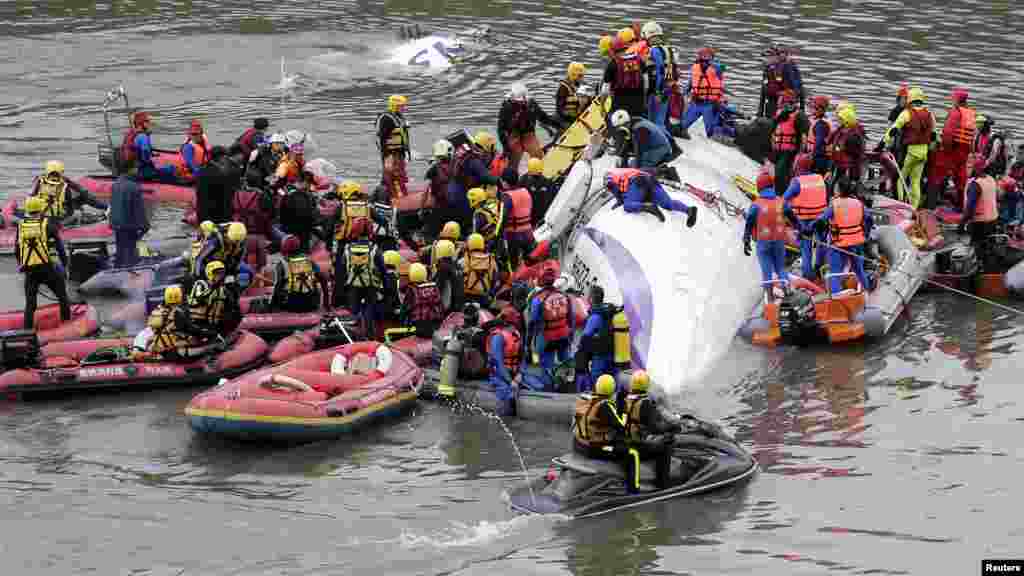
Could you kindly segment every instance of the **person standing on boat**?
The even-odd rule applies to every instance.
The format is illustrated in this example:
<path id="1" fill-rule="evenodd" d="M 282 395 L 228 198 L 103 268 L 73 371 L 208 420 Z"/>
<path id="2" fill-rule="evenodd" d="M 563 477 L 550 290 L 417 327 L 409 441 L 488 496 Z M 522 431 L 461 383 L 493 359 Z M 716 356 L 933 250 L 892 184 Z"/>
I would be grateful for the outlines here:
<path id="1" fill-rule="evenodd" d="M 388 98 L 387 111 L 378 116 L 376 124 L 377 145 L 381 154 L 383 170 L 382 175 L 382 183 L 388 190 L 392 205 L 398 198 L 408 194 L 407 186 L 408 178 L 406 169 L 407 160 L 411 160 L 411 144 L 408 124 L 404 117 L 408 102 L 407 96 L 399 95 L 392 95 Z"/>
<path id="2" fill-rule="evenodd" d="M 222 224 L 231 221 L 233 216 L 231 204 L 225 204 L 224 199 L 228 193 L 229 183 L 223 160 L 226 155 L 226 149 L 221 146 L 214 146 L 210 153 L 210 162 L 199 174 L 196 180 L 196 208 L 197 218 L 200 222 L 208 220 L 217 224 Z"/>
<path id="3" fill-rule="evenodd" d="M 612 56 L 605 70 L 603 80 L 605 93 L 610 93 L 612 100 L 611 110 L 625 110 L 635 117 L 643 117 L 647 111 L 647 103 L 645 97 L 644 74 L 644 64 L 643 59 L 639 51 L 630 49 L 631 45 L 635 39 L 635 32 L 630 28 L 621 29 L 613 41 L 611 50 Z"/>
<path id="4" fill-rule="evenodd" d="M 777 45 L 773 45 L 766 51 L 766 61 L 764 69 L 760 103 L 759 116 L 767 118 L 774 118 L 777 113 L 778 106 L 784 96 L 789 96 L 800 102 L 800 109 L 804 110 L 805 98 L 800 71 L 788 50 Z"/>
<path id="5" fill-rule="evenodd" d="M 632 374 L 629 394 L 625 397 L 623 413 L 625 420 L 627 451 L 626 479 L 631 483 L 632 491 L 639 491 L 639 470 L 640 460 L 655 459 L 656 479 L 655 484 L 658 489 L 668 488 L 670 477 L 673 434 L 682 429 L 678 423 L 670 422 L 664 417 L 655 400 L 649 396 L 650 378 L 645 370 L 638 370 Z"/>
<path id="6" fill-rule="evenodd" d="M 999 211 L 997 198 L 998 194 L 998 187 L 995 179 L 988 170 L 987 160 L 980 156 L 975 159 L 972 178 L 967 185 L 966 204 L 961 221 L 957 231 L 962 234 L 970 232 L 971 241 L 974 245 L 978 254 L 982 254 L 982 250 L 988 237 L 996 232 Z"/>
<path id="7" fill-rule="evenodd" d="M 851 103 L 841 103 L 837 106 L 836 115 L 839 121 L 838 129 L 832 131 L 829 136 L 827 144 L 834 171 L 833 176 L 829 182 L 829 193 L 833 194 L 835 183 L 843 179 L 849 180 L 854 185 L 861 181 L 866 157 L 866 132 L 861 122 L 857 118 L 856 109 Z"/>
<path id="8" fill-rule="evenodd" d="M 283 134 L 275 133 L 265 142 L 258 147 L 248 158 L 248 166 L 246 170 L 246 181 L 251 187 L 266 188 L 268 183 L 268 179 L 274 175 L 277 167 L 288 152 L 286 139 Z"/>
<path id="9" fill-rule="evenodd" d="M 831 163 L 828 156 L 828 138 L 833 130 L 833 126 L 826 116 L 830 105 L 830 100 L 828 96 L 818 95 L 811 98 L 813 119 L 803 146 L 804 153 L 809 155 L 813 162 L 813 172 L 823 176 L 831 170 Z"/>
<path id="10" fill-rule="evenodd" d="M 60 303 L 60 314 L 62 322 L 71 321 L 71 311 L 65 281 L 65 273 L 67 258 L 63 243 L 59 234 L 59 228 L 56 222 L 44 216 L 45 200 L 38 196 L 31 196 L 26 199 L 24 209 L 26 218 L 19 223 L 15 238 L 16 256 L 19 269 L 24 275 L 24 285 L 25 305 L 22 329 L 33 330 L 39 287 L 46 286 L 52 290 Z"/>
<path id="11" fill-rule="evenodd" d="M 586 68 L 584 64 L 579 62 L 572 62 L 568 65 L 566 77 L 560 81 L 555 97 L 556 107 L 556 118 L 566 127 L 572 124 L 583 111 L 577 92 L 581 86 L 582 81 L 585 75 Z"/>
<path id="12" fill-rule="evenodd" d="M 687 214 L 687 226 L 691 227 L 695 225 L 697 218 L 697 206 L 688 206 L 680 200 L 670 197 L 653 175 L 645 171 L 634 168 L 615 168 L 608 171 L 606 178 L 606 187 L 623 205 L 623 209 L 628 213 L 634 213 L 650 211 L 653 205 L 664 210 L 676 211 Z"/>
<path id="13" fill-rule="evenodd" d="M 383 253 L 384 269 L 382 295 L 379 312 L 380 318 L 385 321 L 394 321 L 399 319 L 401 304 L 401 292 L 400 288 L 402 256 L 397 250 L 388 250 Z"/>
<path id="14" fill-rule="evenodd" d="M 172 164 L 156 167 L 153 160 L 153 148 L 150 134 L 151 126 L 151 118 L 147 112 L 138 112 L 133 115 L 133 127 L 127 131 L 121 145 L 121 158 L 132 162 L 136 165 L 139 178 L 144 181 L 155 181 L 172 184 L 180 184 L 176 171 L 176 167 Z"/>
<path id="15" fill-rule="evenodd" d="M 691 104 L 687 107 L 683 125 L 683 134 L 697 119 L 702 117 L 708 138 L 712 135 L 719 122 L 720 114 L 718 109 L 721 104 L 725 92 L 723 71 L 721 65 L 714 60 L 714 50 L 708 47 L 698 50 L 695 63 L 691 66 L 690 80 L 685 92 L 691 95 Z"/>
<path id="16" fill-rule="evenodd" d="M 138 184 L 133 164 L 123 161 L 118 178 L 113 184 L 110 211 L 110 225 L 114 232 L 116 249 L 114 267 L 133 267 L 139 262 L 138 243 L 150 228 L 141 188 Z"/>
<path id="17" fill-rule="evenodd" d="M 452 220 L 456 220 L 462 229 L 472 229 L 473 213 L 468 200 L 468 191 L 473 188 L 495 186 L 499 185 L 499 178 L 491 174 L 488 168 L 496 153 L 496 139 L 491 133 L 481 131 L 475 135 L 470 146 L 462 147 L 456 152 L 452 162 L 451 177 L 448 187 L 448 205 L 451 210 Z"/>
<path id="18" fill-rule="evenodd" d="M 466 253 L 462 260 L 463 293 L 466 301 L 478 303 L 481 308 L 489 308 L 492 304 L 494 295 L 500 283 L 500 278 L 498 262 L 495 256 L 487 250 L 483 236 L 475 232 L 468 237 L 466 247 Z"/>
<path id="19" fill-rule="evenodd" d="M 748 209 L 743 239 L 744 255 L 751 256 L 751 239 L 757 241 L 757 256 L 762 272 L 762 283 L 769 300 L 773 299 L 773 281 L 781 281 L 784 291 L 788 286 L 788 274 L 785 267 L 785 251 L 787 236 L 786 224 L 787 218 L 795 228 L 799 228 L 799 224 L 793 211 L 785 206 L 784 200 L 776 195 L 774 188 L 775 180 L 771 172 L 763 168 L 757 179 L 758 197 Z"/>
<path id="20" fill-rule="evenodd" d="M 182 171 L 179 175 L 183 180 L 192 181 L 212 158 L 210 143 L 199 120 L 193 120 L 188 134 L 185 141 L 180 148 L 179 153 L 182 159 Z"/>
<path id="21" fill-rule="evenodd" d="M 489 197 L 486 191 L 482 188 L 473 188 L 468 193 L 468 199 L 470 206 L 473 210 L 473 226 L 472 231 L 483 236 L 488 250 L 498 255 L 505 265 L 504 235 L 505 221 L 507 210 L 506 203 L 496 198 Z"/>
<path id="22" fill-rule="evenodd" d="M 793 164 L 797 155 L 803 146 L 802 142 L 810 127 L 810 124 L 805 114 L 797 109 L 795 97 L 788 93 L 784 93 L 780 99 L 781 109 L 776 115 L 772 138 L 773 148 L 775 156 L 775 181 L 784 186 L 791 180 Z"/>
<path id="23" fill-rule="evenodd" d="M 305 165 L 305 146 L 301 141 L 288 147 L 288 152 L 280 161 L 271 179 L 271 187 L 275 190 L 279 190 L 289 184 L 297 184 L 302 178 L 302 172 Z"/>
<path id="24" fill-rule="evenodd" d="M 297 236 L 301 242 L 301 249 L 309 254 L 312 248 L 312 238 L 321 220 L 317 201 L 311 191 L 316 175 L 307 167 L 303 167 L 301 180 L 293 186 L 289 187 L 287 193 L 280 205 L 279 215 L 280 231 L 284 234 L 291 234 Z"/>
<path id="25" fill-rule="evenodd" d="M 543 266 L 538 283 L 540 288 L 530 301 L 529 308 L 527 342 L 530 343 L 531 349 L 540 359 L 541 366 L 550 374 L 556 366 L 569 358 L 572 338 L 576 330 L 576 317 L 572 299 L 564 292 L 558 289 L 554 285 L 560 274 L 560 267 L 557 260 L 550 260 Z"/>
<path id="26" fill-rule="evenodd" d="M 663 29 L 657 22 L 646 22 L 642 29 L 642 36 L 649 46 L 649 73 L 648 84 L 649 88 L 647 118 L 665 131 L 669 132 L 668 115 L 670 101 L 678 95 L 679 90 L 678 86 L 679 72 L 674 50 L 664 44 Z"/>
<path id="27" fill-rule="evenodd" d="M 551 133 L 560 129 L 562 125 L 555 119 L 548 115 L 530 95 L 525 84 L 518 82 L 510 87 L 509 91 L 501 105 L 498 118 L 498 133 L 503 149 L 508 155 L 509 167 L 513 169 L 518 177 L 520 163 L 524 152 L 533 158 L 543 158 L 543 148 L 536 136 L 536 126 L 538 122 Z"/>
<path id="28" fill-rule="evenodd" d="M 499 416 L 515 416 L 515 391 L 514 382 L 519 374 L 522 360 L 521 315 L 513 306 L 506 306 L 500 311 L 497 321 L 486 335 L 485 343 L 490 375 L 489 380 L 494 389 L 498 401 L 496 411 Z"/>
<path id="29" fill-rule="evenodd" d="M 955 185 L 955 206 L 959 209 L 964 208 L 964 196 L 966 187 L 968 170 L 968 161 L 976 134 L 976 111 L 968 106 L 969 92 L 963 88 L 954 88 L 951 95 L 953 105 L 948 112 L 935 155 L 928 172 L 928 184 L 929 206 L 933 197 L 939 201 L 941 197 L 946 178 L 952 175 Z"/>
<path id="30" fill-rule="evenodd" d="M 544 160 L 532 158 L 528 162 L 527 174 L 518 180 L 518 185 L 527 189 L 532 199 L 531 214 L 531 225 L 536 228 L 541 222 L 552 202 L 557 191 L 553 189 L 552 182 L 544 174 Z"/>
<path id="31" fill-rule="evenodd" d="M 586 362 L 579 362 L 580 368 L 583 364 L 588 364 L 589 378 L 585 383 L 578 378 L 577 382 L 577 392 L 589 391 L 598 378 L 603 374 L 609 374 L 617 379 L 619 371 L 614 362 L 614 347 L 612 319 L 616 311 L 614 307 L 604 301 L 604 291 L 602 287 L 596 284 L 591 286 L 589 293 L 590 314 L 586 320 L 582 333 L 578 354 L 584 354 Z"/>
<path id="32" fill-rule="evenodd" d="M 236 284 L 243 290 L 247 288 L 252 279 L 253 271 L 246 262 L 248 232 L 244 224 L 237 222 L 226 224 L 216 225 L 204 235 L 202 247 L 195 260 L 194 270 L 198 272 L 206 270 L 210 263 L 216 261 L 226 268 L 227 284 Z"/>
<path id="33" fill-rule="evenodd" d="M 870 213 L 859 199 L 852 196 L 858 185 L 844 178 L 839 183 L 840 197 L 833 200 L 830 205 L 814 224 L 818 228 L 826 227 L 830 229 L 831 246 L 829 268 L 832 275 L 830 281 L 830 289 L 833 294 L 842 291 L 844 277 L 839 275 L 846 270 L 847 264 L 851 267 L 865 292 L 872 289 L 866 278 L 863 264 L 865 243 L 870 236 L 873 220 Z"/>
<path id="34" fill-rule="evenodd" d="M 58 225 L 73 214 L 83 205 L 88 205 L 99 210 L 107 211 L 108 205 L 98 200 L 84 188 L 65 176 L 65 167 L 63 162 L 58 160 L 51 160 L 46 163 L 45 172 L 42 176 L 36 178 L 33 185 L 32 196 L 38 196 L 45 201 L 44 216 L 51 219 Z"/>
<path id="35" fill-rule="evenodd" d="M 899 132 L 903 147 L 907 149 L 901 172 L 903 176 L 898 183 L 899 199 L 908 202 L 915 210 L 921 206 L 921 180 L 928 158 L 929 148 L 934 139 L 935 120 L 931 112 L 925 107 L 925 96 L 921 88 L 915 87 L 908 91 L 909 106 L 900 114 L 885 135 L 884 142 L 887 146 Z M 929 195 L 925 207 L 933 209 L 938 201 L 937 193 L 933 198 L 931 185 L 929 183 Z M 910 179 L 910 188 L 908 192 L 906 179 Z"/>
<path id="36" fill-rule="evenodd" d="M 380 317 L 378 306 L 384 286 L 385 264 L 380 248 L 370 239 L 368 232 L 345 243 L 336 262 L 334 274 L 334 290 L 333 299 L 335 307 L 346 307 L 354 314 L 362 318 L 365 324 L 367 334 L 374 334 L 377 321 Z"/>
<path id="37" fill-rule="evenodd" d="M 805 279 L 812 280 L 817 276 L 820 269 L 825 263 L 826 236 L 823 231 L 817 233 L 817 249 L 813 248 L 810 234 L 814 234 L 813 227 L 814 222 L 825 210 L 828 204 L 827 189 L 823 176 L 815 172 L 815 164 L 808 153 L 799 155 L 795 164 L 799 175 L 793 178 L 784 194 L 785 210 L 791 210 L 799 221 L 796 228 L 801 232 L 800 240 L 802 275 Z"/>
<path id="38" fill-rule="evenodd" d="M 269 126 L 269 121 L 265 118 L 256 118 L 253 123 L 253 126 L 245 131 L 235 142 L 241 147 L 243 155 L 247 159 L 259 148 L 264 144 L 266 137 L 266 131 Z"/>
<path id="39" fill-rule="evenodd" d="M 428 219 L 424 224 L 424 232 L 429 239 L 437 236 L 443 224 L 451 218 L 451 209 L 448 204 L 448 188 L 452 175 L 452 167 L 454 148 L 450 141 L 446 139 L 440 139 L 433 146 L 433 160 L 424 177 L 429 183 L 429 192 L 433 205 Z"/>
<path id="40" fill-rule="evenodd" d="M 413 328 L 417 337 L 427 339 L 431 338 L 440 326 L 443 320 L 443 306 L 439 289 L 435 283 L 428 280 L 426 267 L 420 263 L 412 263 L 409 268 L 409 282 L 405 289 L 402 300 L 402 317 L 406 325 Z"/>
<path id="41" fill-rule="evenodd" d="M 327 283 L 319 267 L 301 248 L 299 239 L 291 234 L 282 241 L 280 251 L 283 259 L 275 264 L 275 281 L 271 304 L 272 310 L 282 310 L 295 313 L 304 313 L 318 311 L 323 301 L 323 310 L 329 308 Z"/>

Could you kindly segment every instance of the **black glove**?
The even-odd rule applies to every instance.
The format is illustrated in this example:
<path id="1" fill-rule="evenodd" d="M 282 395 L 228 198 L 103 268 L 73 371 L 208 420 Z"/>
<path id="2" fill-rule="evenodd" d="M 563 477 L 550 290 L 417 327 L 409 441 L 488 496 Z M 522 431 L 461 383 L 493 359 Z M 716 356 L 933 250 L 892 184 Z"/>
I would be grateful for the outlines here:
<path id="1" fill-rule="evenodd" d="M 743 241 L 743 247 L 744 253 L 747 257 L 751 255 L 751 250 L 750 239 L 746 237 Z"/>
<path id="2" fill-rule="evenodd" d="M 965 221 L 961 221 L 961 222 L 958 226 L 957 230 L 959 234 L 965 234 L 967 230 L 967 222 Z"/>
<path id="3" fill-rule="evenodd" d="M 879 141 L 874 149 L 874 153 L 879 153 L 883 150 L 884 146 L 884 141 Z"/>
<path id="4" fill-rule="evenodd" d="M 688 206 L 688 212 L 687 227 L 693 227 L 697 220 L 697 206 Z"/>

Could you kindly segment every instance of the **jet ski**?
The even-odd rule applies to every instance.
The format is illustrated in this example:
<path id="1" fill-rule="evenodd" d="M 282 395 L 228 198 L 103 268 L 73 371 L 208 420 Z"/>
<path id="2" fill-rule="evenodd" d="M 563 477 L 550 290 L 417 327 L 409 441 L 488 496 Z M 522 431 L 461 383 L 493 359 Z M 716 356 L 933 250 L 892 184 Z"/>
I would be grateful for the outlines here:
<path id="1" fill-rule="evenodd" d="M 617 461 L 592 459 L 574 451 L 552 459 L 553 468 L 541 478 L 517 486 L 509 492 L 509 504 L 513 510 L 527 514 L 561 514 L 576 518 L 587 518 L 670 499 L 695 495 L 734 485 L 748 480 L 756 474 L 758 465 L 753 456 L 717 426 L 690 416 L 678 417 L 683 431 L 674 435 L 669 486 L 660 490 L 654 484 L 655 473 L 652 461 L 641 461 L 640 491 L 633 495 L 625 490 L 623 465 Z"/>

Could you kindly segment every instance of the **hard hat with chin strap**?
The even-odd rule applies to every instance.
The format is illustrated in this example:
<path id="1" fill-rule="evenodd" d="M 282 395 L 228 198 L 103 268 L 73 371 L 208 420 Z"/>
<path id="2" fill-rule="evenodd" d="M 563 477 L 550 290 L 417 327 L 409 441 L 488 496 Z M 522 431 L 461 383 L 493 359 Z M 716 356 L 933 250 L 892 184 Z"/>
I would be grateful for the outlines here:
<path id="1" fill-rule="evenodd" d="M 440 139 L 433 146 L 433 154 L 435 158 L 446 158 L 451 157 L 453 150 L 453 145 L 447 139 Z"/>
<path id="2" fill-rule="evenodd" d="M 388 99 L 388 110 L 393 113 L 400 111 L 401 107 L 407 105 L 408 101 L 407 97 L 400 95 L 391 95 Z"/>
<path id="3" fill-rule="evenodd" d="M 421 263 L 417 263 L 410 264 L 409 271 L 409 279 L 410 283 L 417 284 L 425 282 L 427 278 L 427 268 Z"/>
<path id="4" fill-rule="evenodd" d="M 650 382 L 650 378 L 647 372 L 643 370 L 638 370 L 632 374 L 630 390 L 635 394 L 648 393 Z"/>
<path id="5" fill-rule="evenodd" d="M 165 288 L 164 293 L 164 303 L 168 305 L 173 305 L 180 304 L 183 299 L 182 288 L 178 285 L 173 285 Z"/>
<path id="6" fill-rule="evenodd" d="M 623 109 L 620 109 L 615 111 L 612 115 L 611 120 L 612 125 L 616 128 L 620 128 L 626 126 L 630 122 L 631 118 L 629 112 Z"/>
<path id="7" fill-rule="evenodd" d="M 481 234 L 477 233 L 473 233 L 468 237 L 467 242 L 467 247 L 469 251 L 480 251 L 484 250 L 485 243 L 484 238 Z"/>
<path id="8" fill-rule="evenodd" d="M 597 380 L 595 384 L 595 394 L 599 396 L 608 397 L 612 396 L 615 391 L 615 380 L 610 374 L 602 374 Z"/>

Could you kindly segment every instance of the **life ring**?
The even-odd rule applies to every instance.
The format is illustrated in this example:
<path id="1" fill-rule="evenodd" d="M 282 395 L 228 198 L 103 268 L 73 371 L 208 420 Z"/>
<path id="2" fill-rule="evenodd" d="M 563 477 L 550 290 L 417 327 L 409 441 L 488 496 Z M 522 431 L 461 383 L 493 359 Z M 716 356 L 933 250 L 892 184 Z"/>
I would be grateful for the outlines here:
<path id="1" fill-rule="evenodd" d="M 305 383 L 295 378 L 280 374 L 272 374 L 263 378 L 260 382 L 261 387 L 273 390 L 276 389 L 288 389 L 297 392 L 311 392 L 315 390 Z"/>

